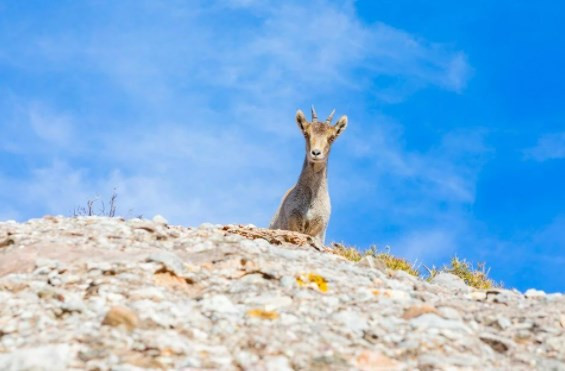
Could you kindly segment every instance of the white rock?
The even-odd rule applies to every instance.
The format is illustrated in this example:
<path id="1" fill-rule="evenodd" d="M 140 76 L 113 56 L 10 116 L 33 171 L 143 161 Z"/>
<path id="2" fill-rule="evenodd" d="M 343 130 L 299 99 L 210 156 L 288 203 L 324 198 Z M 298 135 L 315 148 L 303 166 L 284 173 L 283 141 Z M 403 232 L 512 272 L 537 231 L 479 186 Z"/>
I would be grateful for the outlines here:
<path id="1" fill-rule="evenodd" d="M 372 256 L 366 256 L 362 257 L 357 264 L 358 265 L 363 267 L 367 267 L 371 269 L 374 269 L 385 270 L 386 268 L 385 264 L 381 261 L 376 259 Z"/>
<path id="2" fill-rule="evenodd" d="M 166 298 L 162 289 L 158 287 L 145 287 L 147 288 L 136 289 L 131 291 L 128 295 L 129 298 L 133 300 L 149 299 L 154 300 L 162 300 Z"/>
<path id="3" fill-rule="evenodd" d="M 444 319 L 433 313 L 427 313 L 420 316 L 414 318 L 409 321 L 412 326 L 420 330 L 429 330 L 434 328 L 441 329 L 448 329 L 456 331 L 462 331 L 468 334 L 473 333 L 463 322 L 454 320 L 450 320 Z"/>
<path id="4" fill-rule="evenodd" d="M 274 310 L 278 308 L 290 306 L 293 301 L 289 296 L 283 295 L 274 295 L 270 293 L 266 293 L 261 295 L 253 297 L 246 298 L 245 301 L 246 304 L 250 304 L 256 306 L 260 306 L 267 310 Z"/>
<path id="5" fill-rule="evenodd" d="M 394 273 L 395 277 L 401 280 L 409 282 L 413 284 L 420 283 L 417 277 L 414 276 L 403 270 L 396 270 Z"/>
<path id="6" fill-rule="evenodd" d="M 544 291 L 531 288 L 532 289 L 528 289 L 524 294 L 525 297 L 531 299 L 537 298 L 541 298 L 546 296 L 546 294 Z"/>
<path id="7" fill-rule="evenodd" d="M 84 311 L 86 307 L 82 300 L 66 300 L 61 306 L 62 309 L 68 312 L 75 312 L 79 313 Z"/>
<path id="8" fill-rule="evenodd" d="M 206 311 L 222 313 L 237 313 L 238 311 L 236 307 L 233 303 L 227 296 L 223 295 L 216 295 L 202 299 L 201 303 L 200 303 L 203 310 Z"/>
<path id="9" fill-rule="evenodd" d="M 264 361 L 265 369 L 268 371 L 292 371 L 293 369 L 290 364 L 288 359 L 286 357 L 282 356 L 268 356 Z"/>
<path id="10" fill-rule="evenodd" d="M 503 330 L 504 330 L 508 328 L 512 325 L 512 323 L 507 317 L 501 316 L 498 318 L 497 319 L 497 323 L 499 327 Z"/>
<path id="11" fill-rule="evenodd" d="M 368 327 L 368 324 L 366 316 L 359 312 L 351 310 L 345 310 L 334 314 L 332 317 L 332 320 L 340 324 L 345 328 L 355 333 L 359 334 Z"/>
<path id="12" fill-rule="evenodd" d="M 69 361 L 72 354 L 68 344 L 58 344 L 54 345 L 47 345 L 31 348 L 24 348 L 8 353 L 0 354 L 0 370 L 7 371 L 40 370 L 58 371 L 66 370 Z"/>
<path id="13" fill-rule="evenodd" d="M 451 307 L 443 306 L 445 307 L 439 307 L 438 310 L 441 315 L 446 319 L 457 320 L 461 320 L 461 314 L 455 309 Z"/>
<path id="14" fill-rule="evenodd" d="M 216 225 L 208 222 L 206 222 L 201 224 L 197 227 L 200 229 L 216 229 Z"/>
<path id="15" fill-rule="evenodd" d="M 241 350 L 241 351 L 236 352 L 234 356 L 238 363 L 239 364 L 245 369 L 252 369 L 255 364 L 259 361 L 259 356 L 251 352 Z"/>
<path id="16" fill-rule="evenodd" d="M 373 290 L 374 295 L 380 298 L 390 299 L 394 301 L 398 301 L 400 302 L 409 300 L 411 298 L 409 293 L 407 291 L 394 289 L 376 289 L 378 290 Z"/>
<path id="17" fill-rule="evenodd" d="M 475 301 L 484 301 L 487 297 L 487 296 L 486 292 L 482 291 L 474 291 L 467 295 L 468 298 Z"/>
<path id="18" fill-rule="evenodd" d="M 183 276 L 185 269 L 183 261 L 174 253 L 162 251 L 163 252 L 154 253 L 149 256 L 146 260 L 148 262 L 157 262 L 163 264 L 168 270 L 172 272 L 178 276 Z"/>
<path id="19" fill-rule="evenodd" d="M 152 218 L 153 222 L 159 223 L 160 224 L 167 225 L 168 223 L 167 219 L 162 216 L 158 214 Z"/>
<path id="20" fill-rule="evenodd" d="M 441 272 L 435 276 L 431 281 L 431 283 L 439 285 L 451 290 L 458 291 L 464 291 L 466 292 L 471 290 L 471 288 L 465 284 L 465 282 L 460 278 L 450 273 Z"/>
<path id="21" fill-rule="evenodd" d="M 239 243 L 239 247 L 243 250 L 249 253 L 255 253 L 259 254 L 268 251 L 268 248 L 270 248 L 269 244 L 266 244 L 258 243 L 255 241 L 248 240 L 244 240 Z"/>
<path id="22" fill-rule="evenodd" d="M 228 234 L 216 225 L 203 229 L 168 226 L 149 220 L 133 222 L 102 217 L 98 218 L 77 218 L 43 219 L 26 224 L 0 224 L 0 235 L 12 234 L 17 244 L 0 251 L 0 331 L 0 369 L 72 369 L 137 370 L 141 367 L 171 369 L 251 369 L 377 369 L 383 359 L 367 357 L 365 350 L 388 357 L 399 365 L 398 369 L 551 369 L 560 370 L 565 362 L 565 297 L 561 294 L 547 294 L 534 290 L 525 294 L 500 288 L 480 291 L 461 285 L 461 281 L 448 275 L 430 284 L 402 273 L 369 269 L 371 258 L 357 265 L 329 253 L 249 239 L 240 235 Z M 127 306 L 137 313 L 140 325 L 132 329 L 101 325 L 110 306 Z M 190 274 L 194 282 L 187 285 L 183 278 L 155 279 L 154 273 L 164 267 L 173 272 Z M 412 317 L 403 315 L 412 306 L 428 306 L 438 309 Z M 35 258 L 55 257 L 58 263 L 38 260 L 40 270 L 34 271 Z M 318 274 L 328 281 L 327 290 L 320 290 L 320 280 Z M 167 238 L 155 237 L 167 228 Z M 299 285 L 295 278 L 300 276 L 307 285 Z M 68 344 L 62 352 L 56 344 Z M 58 279 L 61 286 L 52 287 Z"/>
<path id="23" fill-rule="evenodd" d="M 290 276 L 283 276 L 282 278 L 281 276 L 280 282 L 281 286 L 287 288 L 293 288 L 297 286 L 296 280 L 294 277 Z"/>

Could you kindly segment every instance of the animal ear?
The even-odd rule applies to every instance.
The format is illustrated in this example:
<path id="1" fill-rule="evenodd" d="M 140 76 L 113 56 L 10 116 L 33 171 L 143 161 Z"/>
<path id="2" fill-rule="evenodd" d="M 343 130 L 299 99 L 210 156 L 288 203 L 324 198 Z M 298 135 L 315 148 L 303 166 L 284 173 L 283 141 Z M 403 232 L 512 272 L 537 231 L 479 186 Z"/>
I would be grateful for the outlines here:
<path id="1" fill-rule="evenodd" d="M 345 129 L 347 127 L 348 119 L 346 115 L 343 115 L 334 126 L 335 132 L 335 137 L 339 136 Z"/>
<path id="2" fill-rule="evenodd" d="M 308 123 L 306 118 L 304 114 L 301 110 L 298 110 L 296 113 L 296 121 L 301 131 L 304 132 Z"/>

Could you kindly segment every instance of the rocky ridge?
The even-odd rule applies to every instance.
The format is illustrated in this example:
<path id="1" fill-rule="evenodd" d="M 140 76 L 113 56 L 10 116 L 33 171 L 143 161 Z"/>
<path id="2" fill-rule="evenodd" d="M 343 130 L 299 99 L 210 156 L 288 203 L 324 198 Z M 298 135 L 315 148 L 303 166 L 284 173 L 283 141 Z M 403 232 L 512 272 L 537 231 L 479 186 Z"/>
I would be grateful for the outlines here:
<path id="1" fill-rule="evenodd" d="M 169 225 L 161 216 L 148 220 L 95 217 L 47 217 L 20 224 L 13 222 L 0 223 L 0 370 L 78 369 L 101 370 L 167 369 L 284 370 L 433 370 L 438 369 L 565 370 L 565 295 L 530 290 L 525 293 L 506 289 L 473 290 L 452 274 L 439 274 L 431 284 L 400 271 L 388 271 L 369 256 L 355 264 L 316 246 L 308 236 L 289 232 L 264 230 L 250 226 L 223 226 L 206 224 L 194 229 Z"/>

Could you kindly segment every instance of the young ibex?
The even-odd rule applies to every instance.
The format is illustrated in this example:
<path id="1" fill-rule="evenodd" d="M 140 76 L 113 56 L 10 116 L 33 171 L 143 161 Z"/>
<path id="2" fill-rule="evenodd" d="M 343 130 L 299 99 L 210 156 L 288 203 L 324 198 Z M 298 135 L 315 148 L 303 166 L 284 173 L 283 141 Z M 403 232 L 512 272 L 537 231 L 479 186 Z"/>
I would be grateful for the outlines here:
<path id="1" fill-rule="evenodd" d="M 286 192 L 277 211 L 270 224 L 270 229 L 281 229 L 305 233 L 317 239 L 319 243 L 323 244 L 331 211 L 327 180 L 327 163 L 332 143 L 345 129 L 347 125 L 347 116 L 343 115 L 333 127 L 331 123 L 335 109 L 324 122 L 319 122 L 314 108 L 312 105 L 312 121 L 308 122 L 303 112 L 299 109 L 296 114 L 296 121 L 306 140 L 306 154 L 301 174 L 296 184 Z"/>

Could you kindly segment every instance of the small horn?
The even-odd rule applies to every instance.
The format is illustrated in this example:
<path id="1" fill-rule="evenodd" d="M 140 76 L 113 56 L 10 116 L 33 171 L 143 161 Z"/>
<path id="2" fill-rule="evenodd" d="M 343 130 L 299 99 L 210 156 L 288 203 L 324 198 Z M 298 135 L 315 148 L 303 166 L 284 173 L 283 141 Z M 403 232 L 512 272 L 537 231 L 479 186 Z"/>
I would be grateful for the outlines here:
<path id="1" fill-rule="evenodd" d="M 312 122 L 317 122 L 318 120 L 316 112 L 314 107 L 313 104 L 311 108 L 312 118 Z"/>
<path id="2" fill-rule="evenodd" d="M 329 125 L 332 122 L 334 114 L 335 114 L 335 110 L 334 108 L 326 120 L 325 123 Z"/>

